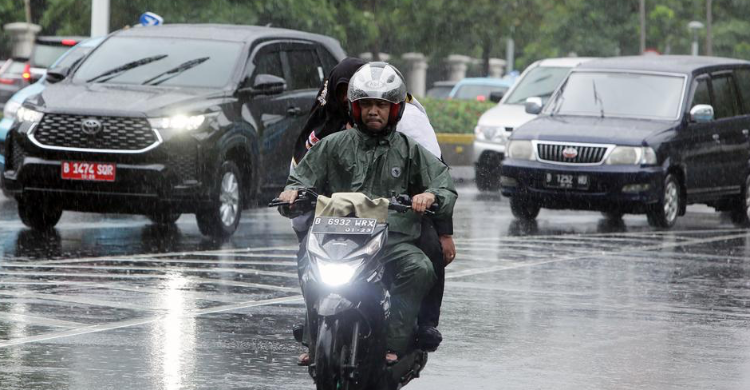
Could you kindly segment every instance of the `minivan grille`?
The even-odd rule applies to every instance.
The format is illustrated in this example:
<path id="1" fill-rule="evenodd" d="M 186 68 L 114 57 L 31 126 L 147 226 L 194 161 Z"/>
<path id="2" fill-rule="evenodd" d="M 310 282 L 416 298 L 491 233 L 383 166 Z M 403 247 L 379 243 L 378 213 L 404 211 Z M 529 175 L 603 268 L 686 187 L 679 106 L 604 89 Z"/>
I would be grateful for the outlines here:
<path id="1" fill-rule="evenodd" d="M 572 164 L 596 164 L 601 163 L 607 151 L 608 146 L 586 146 L 574 144 L 554 143 L 537 143 L 537 153 L 540 160 L 550 162 Z"/>
<path id="2" fill-rule="evenodd" d="M 132 117 L 107 117 L 60 114 L 45 114 L 41 122 L 33 134 L 34 139 L 44 146 L 51 147 L 124 151 L 138 151 L 148 148 L 159 141 L 146 118 Z M 93 134 L 87 134 L 82 129 L 82 120 L 95 119 L 101 123 L 101 130 Z"/>

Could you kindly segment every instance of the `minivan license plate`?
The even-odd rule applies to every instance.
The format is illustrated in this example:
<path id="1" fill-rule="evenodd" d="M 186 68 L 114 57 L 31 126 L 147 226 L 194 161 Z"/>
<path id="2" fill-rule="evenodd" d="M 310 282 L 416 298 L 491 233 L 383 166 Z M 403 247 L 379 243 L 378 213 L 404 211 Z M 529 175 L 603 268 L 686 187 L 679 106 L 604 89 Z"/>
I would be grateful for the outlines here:
<path id="1" fill-rule="evenodd" d="M 116 169 L 115 164 L 109 163 L 76 162 L 63 161 L 61 167 L 61 175 L 62 179 L 71 180 L 100 181 L 110 182 L 115 181 Z"/>
<path id="2" fill-rule="evenodd" d="M 590 183 L 587 175 L 560 174 L 556 173 L 545 173 L 545 186 L 549 188 L 570 189 L 588 189 Z"/>

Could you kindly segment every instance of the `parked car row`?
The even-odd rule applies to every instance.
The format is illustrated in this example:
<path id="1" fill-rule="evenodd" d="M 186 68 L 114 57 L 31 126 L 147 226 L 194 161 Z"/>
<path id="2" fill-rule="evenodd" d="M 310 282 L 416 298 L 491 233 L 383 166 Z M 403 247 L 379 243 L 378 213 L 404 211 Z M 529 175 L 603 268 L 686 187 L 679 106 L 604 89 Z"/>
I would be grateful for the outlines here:
<path id="1" fill-rule="evenodd" d="M 20 218 L 27 226 L 45 230 L 55 225 L 65 210 L 146 214 L 156 223 L 171 223 L 184 213 L 194 213 L 201 232 L 213 237 L 227 237 L 237 229 L 241 212 L 262 192 L 283 188 L 293 147 L 325 74 L 345 56 L 338 42 L 325 36 L 268 27 L 213 25 L 166 25 L 113 32 L 78 61 L 60 63 L 48 71 L 45 87 L 27 97 L 14 114 L 15 119 L 5 141 L 4 189 L 17 200 Z"/>
<path id="2" fill-rule="evenodd" d="M 541 93 L 525 96 L 525 113 L 537 118 L 513 130 L 506 146 L 499 177 L 502 194 L 509 197 L 513 214 L 521 219 L 534 219 L 542 208 L 600 210 L 609 218 L 619 218 L 625 213 L 645 213 L 651 226 L 665 228 L 673 226 L 688 204 L 701 203 L 729 213 L 734 222 L 747 225 L 750 202 L 750 62 L 726 58 L 674 56 L 640 56 L 590 60 L 573 67 L 547 102 Z M 486 138 L 489 132 L 480 126 L 478 133 Z M 504 103 L 515 102 L 512 90 Z M 522 81 L 515 89 L 521 91 Z"/>

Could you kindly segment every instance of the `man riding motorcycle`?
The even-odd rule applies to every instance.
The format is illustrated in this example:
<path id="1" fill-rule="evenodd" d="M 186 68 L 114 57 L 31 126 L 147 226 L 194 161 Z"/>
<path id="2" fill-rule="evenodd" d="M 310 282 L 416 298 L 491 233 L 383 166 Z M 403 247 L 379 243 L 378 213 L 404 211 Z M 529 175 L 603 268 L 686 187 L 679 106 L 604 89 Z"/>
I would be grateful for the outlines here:
<path id="1" fill-rule="evenodd" d="M 328 196 L 338 192 L 360 192 L 371 198 L 388 198 L 394 193 L 412 195 L 412 208 L 418 213 L 424 213 L 436 200 L 439 206 L 436 217 L 450 219 L 457 195 L 447 167 L 433 155 L 407 136 L 394 130 L 405 109 L 406 87 L 402 76 L 393 66 L 380 62 L 366 64 L 355 73 L 350 82 L 347 93 L 354 127 L 327 137 L 315 145 L 291 172 L 286 189 L 278 198 L 291 204 L 296 199 L 298 190 L 305 188 L 316 188 L 320 193 Z M 390 213 L 388 220 L 391 233 L 384 251 L 389 282 L 388 288 L 391 296 L 391 312 L 387 332 L 387 361 L 394 361 L 407 350 L 423 297 L 437 280 L 431 262 L 415 244 L 421 233 L 421 215 L 413 213 Z"/>

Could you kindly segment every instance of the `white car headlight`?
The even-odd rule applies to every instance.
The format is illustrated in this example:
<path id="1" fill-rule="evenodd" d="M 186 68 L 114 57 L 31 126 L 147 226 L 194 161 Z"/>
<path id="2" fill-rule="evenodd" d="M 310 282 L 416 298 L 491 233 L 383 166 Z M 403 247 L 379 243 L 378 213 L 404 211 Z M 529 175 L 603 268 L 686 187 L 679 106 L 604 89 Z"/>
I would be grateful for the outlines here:
<path id="1" fill-rule="evenodd" d="M 508 144 L 506 150 L 507 157 L 511 159 L 528 160 L 534 160 L 534 155 L 533 146 L 531 141 L 525 140 L 511 140 Z"/>
<path id="2" fill-rule="evenodd" d="M 655 151 L 649 147 L 640 147 L 618 146 L 610 153 L 604 164 L 611 165 L 653 165 L 657 163 L 657 159 Z"/>
<path id="3" fill-rule="evenodd" d="M 153 129 L 160 130 L 192 131 L 198 129 L 203 124 L 206 119 L 206 115 L 196 115 L 192 116 L 180 115 L 158 118 L 150 118 L 149 121 Z"/>
<path id="4" fill-rule="evenodd" d="M 11 120 L 15 120 L 16 118 L 17 111 L 21 108 L 21 103 L 17 102 L 18 101 L 9 100 L 5 105 L 3 111 L 3 117 Z"/>
<path id="5" fill-rule="evenodd" d="M 362 265 L 363 260 L 343 263 L 317 262 L 317 266 L 322 280 L 325 284 L 332 286 L 339 286 L 348 283 L 357 272 L 358 268 Z"/>
<path id="6" fill-rule="evenodd" d="M 36 123 L 40 122 L 43 116 L 43 113 L 24 107 L 19 107 L 16 112 L 16 119 L 22 122 Z"/>

